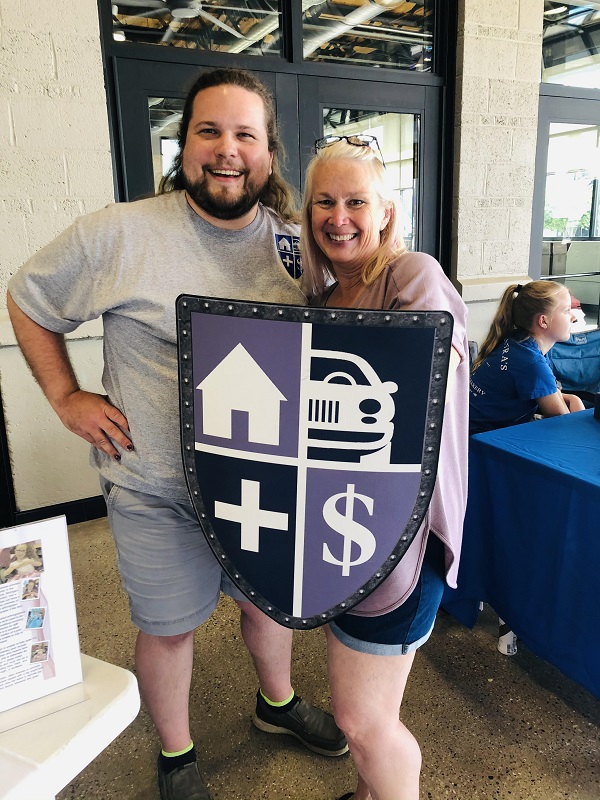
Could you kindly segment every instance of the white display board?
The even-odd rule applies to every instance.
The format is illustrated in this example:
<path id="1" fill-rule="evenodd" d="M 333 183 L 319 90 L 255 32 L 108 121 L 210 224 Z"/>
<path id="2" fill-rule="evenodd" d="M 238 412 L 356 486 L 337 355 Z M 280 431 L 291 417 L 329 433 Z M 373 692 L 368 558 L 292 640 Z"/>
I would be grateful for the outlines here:
<path id="1" fill-rule="evenodd" d="M 66 520 L 64 516 L 52 519 L 0 530 L 0 713 L 82 682 L 81 664 Z"/>

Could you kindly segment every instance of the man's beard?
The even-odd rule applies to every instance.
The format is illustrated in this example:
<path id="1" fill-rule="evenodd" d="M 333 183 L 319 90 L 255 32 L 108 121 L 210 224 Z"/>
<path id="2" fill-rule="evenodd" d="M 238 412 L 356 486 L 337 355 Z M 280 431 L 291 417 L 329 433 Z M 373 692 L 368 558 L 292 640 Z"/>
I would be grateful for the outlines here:
<path id="1" fill-rule="evenodd" d="M 250 179 L 246 174 L 244 178 L 244 185 L 241 194 L 236 197 L 229 196 L 225 193 L 212 193 L 208 188 L 206 177 L 202 177 L 192 181 L 182 172 L 183 187 L 193 202 L 209 215 L 217 219 L 226 220 L 233 220 L 241 218 L 251 210 L 257 203 L 268 181 L 268 176 L 260 184 L 255 180 Z"/>

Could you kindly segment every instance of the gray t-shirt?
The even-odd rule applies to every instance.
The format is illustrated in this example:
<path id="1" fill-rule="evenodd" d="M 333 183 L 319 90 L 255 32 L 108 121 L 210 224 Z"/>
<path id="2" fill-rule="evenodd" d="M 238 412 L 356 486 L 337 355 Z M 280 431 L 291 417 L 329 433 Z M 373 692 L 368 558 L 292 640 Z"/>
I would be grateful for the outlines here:
<path id="1" fill-rule="evenodd" d="M 9 282 L 11 296 L 24 313 L 44 328 L 61 334 L 75 330 L 82 322 L 102 316 L 104 327 L 104 361 L 103 384 L 110 401 L 127 416 L 135 451 L 123 451 L 120 463 L 93 447 L 91 459 L 105 478 L 120 486 L 178 501 L 189 502 L 181 460 L 179 430 L 175 299 L 182 293 L 248 300 L 305 305 L 305 296 L 283 266 L 297 246 L 298 225 L 283 223 L 271 209 L 259 205 L 257 218 L 242 230 L 228 231 L 207 223 L 190 208 L 182 191 L 130 203 L 117 204 L 80 218 L 61 235 L 31 258 Z"/>

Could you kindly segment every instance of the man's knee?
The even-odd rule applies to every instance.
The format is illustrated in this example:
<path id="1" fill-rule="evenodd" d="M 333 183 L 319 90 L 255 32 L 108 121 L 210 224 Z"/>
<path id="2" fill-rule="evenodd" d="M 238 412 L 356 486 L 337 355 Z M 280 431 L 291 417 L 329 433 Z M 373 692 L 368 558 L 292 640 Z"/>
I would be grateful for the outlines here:
<path id="1" fill-rule="evenodd" d="M 181 648 L 185 646 L 193 639 L 195 631 L 193 630 L 170 636 L 160 636 L 152 634 L 139 630 L 138 637 L 137 646 L 149 650 L 156 650 L 173 651 Z"/>
<path id="2" fill-rule="evenodd" d="M 256 628 L 275 631 L 282 627 L 278 624 L 251 602 L 236 599 L 235 601 L 239 608 L 241 613 L 242 626 L 245 624 L 249 624 Z"/>

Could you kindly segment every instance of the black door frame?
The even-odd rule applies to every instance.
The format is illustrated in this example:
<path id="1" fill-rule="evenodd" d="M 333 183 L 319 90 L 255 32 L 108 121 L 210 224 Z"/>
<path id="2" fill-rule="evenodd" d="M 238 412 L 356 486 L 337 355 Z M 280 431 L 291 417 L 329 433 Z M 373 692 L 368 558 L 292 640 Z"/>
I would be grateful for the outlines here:
<path id="1" fill-rule="evenodd" d="M 122 176 L 119 200 L 129 201 L 154 192 L 154 176 L 152 170 L 152 156 L 148 120 L 148 98 L 154 96 L 165 96 L 185 99 L 190 86 L 202 71 L 210 68 L 203 65 L 177 64 L 136 59 L 117 59 L 114 64 L 113 72 L 118 124 L 118 150 Z M 269 87 L 275 96 L 281 138 L 288 157 L 282 168 L 284 176 L 292 185 L 299 185 L 300 168 L 297 152 L 298 111 L 296 99 L 297 89 L 295 76 L 255 70 L 255 74 Z"/>
<path id="2" fill-rule="evenodd" d="M 347 108 L 417 114 L 420 120 L 419 171 L 417 185 L 419 204 L 416 237 L 418 248 L 439 258 L 441 241 L 439 226 L 424 223 L 440 217 L 440 179 L 439 136 L 442 91 L 441 87 L 400 83 L 393 84 L 351 79 L 298 75 L 254 69 L 255 73 L 268 85 L 275 97 L 281 138 L 287 157 L 282 167 L 284 177 L 300 190 L 303 176 L 315 139 L 322 134 L 322 108 L 326 105 L 341 105 Z M 185 98 L 189 87 L 204 67 L 127 58 L 115 60 L 114 69 L 115 93 L 118 112 L 118 143 L 122 174 L 121 200 L 128 201 L 153 193 L 154 181 L 148 119 L 148 98 L 153 96 Z"/>
<path id="3" fill-rule="evenodd" d="M 433 72 L 412 72 L 364 66 L 306 62 L 302 58 L 302 9 L 298 0 L 281 0 L 283 57 L 220 53 L 113 41 L 110 0 L 98 0 L 114 166 L 116 200 L 126 201 L 153 191 L 153 178 L 149 175 L 151 158 L 147 123 L 139 123 L 147 114 L 147 97 L 164 92 L 173 97 L 185 97 L 186 89 L 200 70 L 226 66 L 237 66 L 257 72 L 274 91 L 283 142 L 288 158 L 283 170 L 288 181 L 299 188 L 307 153 L 298 154 L 299 109 L 300 82 L 312 78 L 315 86 L 337 79 L 339 87 L 352 86 L 354 98 L 360 84 L 369 85 L 367 109 L 376 95 L 379 107 L 386 110 L 421 114 L 422 148 L 418 189 L 421 206 L 417 233 L 419 246 L 436 257 L 449 273 L 452 190 L 454 93 L 458 20 L 457 0 L 435 0 L 434 59 Z M 424 100 L 394 109 L 386 97 L 387 93 L 396 95 L 401 86 L 404 97 L 411 98 L 419 88 L 424 92 Z"/>
<path id="4" fill-rule="evenodd" d="M 0 528 L 13 526 L 16 522 L 16 505 L 9 450 L 6 432 L 4 412 L 1 394 L 0 392 Z"/>
<path id="5" fill-rule="evenodd" d="M 418 249 L 440 258 L 440 238 L 438 225 L 424 225 L 424 220 L 438 219 L 440 211 L 440 160 L 438 156 L 438 133 L 440 124 L 441 90 L 436 87 L 398 83 L 393 85 L 370 82 L 368 86 L 369 91 L 365 92 L 366 85 L 364 81 L 332 78 L 318 78 L 311 76 L 299 76 L 299 102 L 304 97 L 310 97 L 312 101 L 308 108 L 302 108 L 300 115 L 299 135 L 301 170 L 303 176 L 311 156 L 313 144 L 316 138 L 322 135 L 322 108 L 329 106 L 371 111 L 414 114 L 420 119 L 420 137 L 418 155 L 417 193 L 419 212 L 417 217 L 416 242 Z"/>

